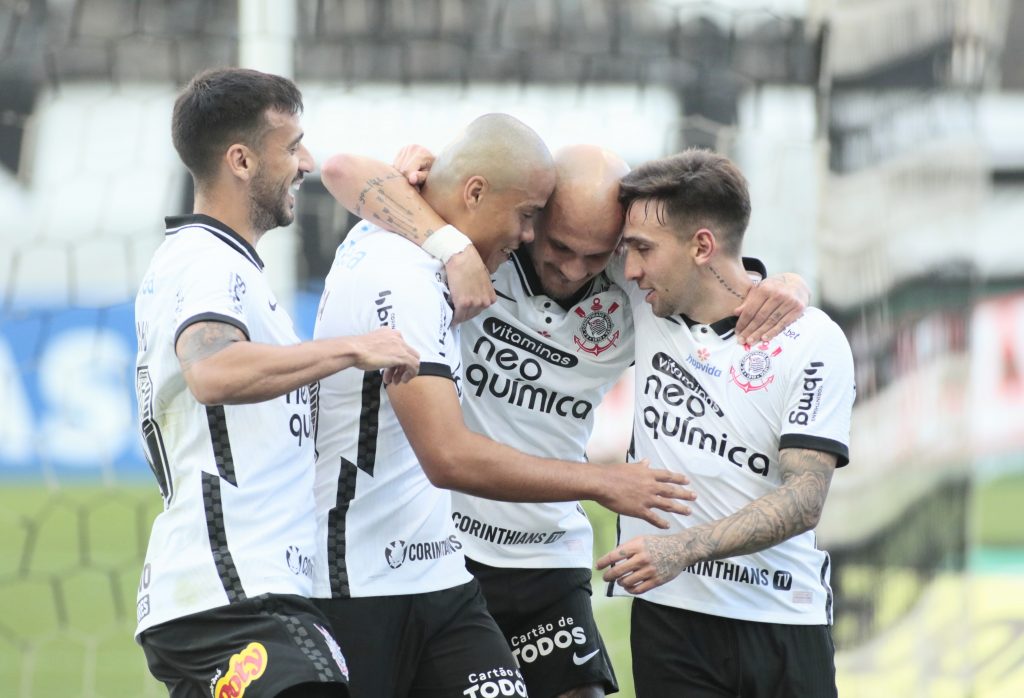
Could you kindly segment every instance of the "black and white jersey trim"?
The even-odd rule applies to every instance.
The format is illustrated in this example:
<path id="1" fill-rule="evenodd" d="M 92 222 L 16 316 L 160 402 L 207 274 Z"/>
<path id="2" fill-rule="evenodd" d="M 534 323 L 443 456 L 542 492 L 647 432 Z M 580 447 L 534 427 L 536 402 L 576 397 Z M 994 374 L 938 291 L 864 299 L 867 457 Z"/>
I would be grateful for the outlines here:
<path id="1" fill-rule="evenodd" d="M 796 448 L 820 451 L 833 454 L 838 458 L 836 467 L 843 467 L 849 463 L 849 453 L 847 445 L 835 440 L 823 437 L 805 434 L 783 434 L 780 438 L 779 449 Z"/>
<path id="2" fill-rule="evenodd" d="M 239 574 L 228 546 L 223 514 L 223 503 L 221 493 L 221 478 L 210 473 L 202 472 L 202 490 L 209 543 L 216 569 L 229 603 L 241 602 L 247 598 L 241 583 Z"/>
<path id="3" fill-rule="evenodd" d="M 451 368 L 447 364 L 434 362 L 421 362 L 419 369 L 418 376 L 434 376 L 453 379 Z"/>
<path id="4" fill-rule="evenodd" d="M 341 456 L 337 493 L 335 505 L 330 511 L 328 517 L 328 536 L 327 545 L 328 567 L 332 598 L 347 598 L 351 596 L 346 558 L 346 521 L 351 501 L 354 499 L 358 472 L 355 464 Z"/>
<path id="5" fill-rule="evenodd" d="M 833 598 L 832 591 L 827 582 L 830 565 L 830 557 L 826 551 L 821 569 L 820 578 L 822 585 L 826 592 L 826 599 L 825 612 L 828 626 L 833 624 Z"/>
<path id="6" fill-rule="evenodd" d="M 372 477 L 374 472 L 379 422 L 379 413 L 381 401 L 381 388 L 383 381 L 383 376 L 378 370 L 364 373 L 362 384 L 360 417 L 357 450 L 356 466 Z"/>
<path id="7" fill-rule="evenodd" d="M 182 216 L 170 216 L 165 218 L 166 230 L 166 235 L 172 235 L 188 228 L 200 228 L 212 234 L 248 259 L 257 269 L 262 270 L 264 266 L 254 247 L 228 226 L 213 218 L 202 213 Z"/>
<path id="8" fill-rule="evenodd" d="M 183 321 L 175 331 L 174 342 L 175 347 L 180 336 L 187 328 L 194 324 L 201 322 L 218 322 L 231 325 L 242 331 L 246 338 L 246 340 L 250 340 L 250 334 L 247 326 L 236 318 L 219 313 L 211 312 L 206 312 L 191 317 Z"/>
<path id="9" fill-rule="evenodd" d="M 220 477 L 232 485 L 237 487 L 237 483 L 224 406 L 206 406 L 207 420 L 215 463 Z"/>

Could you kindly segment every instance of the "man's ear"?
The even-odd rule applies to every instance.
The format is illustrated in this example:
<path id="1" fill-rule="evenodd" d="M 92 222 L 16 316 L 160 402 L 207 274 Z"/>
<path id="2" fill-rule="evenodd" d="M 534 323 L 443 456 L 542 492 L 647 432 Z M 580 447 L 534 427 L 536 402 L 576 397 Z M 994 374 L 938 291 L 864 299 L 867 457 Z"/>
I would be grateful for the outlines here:
<path id="1" fill-rule="evenodd" d="M 694 256 L 694 261 L 698 264 L 707 264 L 712 260 L 718 248 L 717 241 L 713 232 L 707 228 L 701 228 L 696 231 L 691 239 L 690 246 L 691 251 Z"/>
<path id="2" fill-rule="evenodd" d="M 230 146 L 225 154 L 225 160 L 232 175 L 244 181 L 249 181 L 254 174 L 258 161 L 254 152 L 246 145 L 239 143 L 235 143 Z"/>
<path id="3" fill-rule="evenodd" d="M 484 196 L 489 190 L 489 183 L 483 176 L 475 175 L 469 178 L 464 185 L 463 194 L 464 203 L 469 210 L 473 210 L 480 206 Z"/>

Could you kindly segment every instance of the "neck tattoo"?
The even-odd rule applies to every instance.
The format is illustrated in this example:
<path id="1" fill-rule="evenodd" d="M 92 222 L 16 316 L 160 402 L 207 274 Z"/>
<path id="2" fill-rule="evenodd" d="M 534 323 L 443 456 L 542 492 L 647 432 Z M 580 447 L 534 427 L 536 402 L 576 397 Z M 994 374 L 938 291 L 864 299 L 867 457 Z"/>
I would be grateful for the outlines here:
<path id="1" fill-rule="evenodd" d="M 739 293 L 733 288 L 729 284 L 713 267 L 709 265 L 708 268 L 713 275 L 717 280 L 727 291 L 738 299 L 743 300 L 744 296 Z"/>

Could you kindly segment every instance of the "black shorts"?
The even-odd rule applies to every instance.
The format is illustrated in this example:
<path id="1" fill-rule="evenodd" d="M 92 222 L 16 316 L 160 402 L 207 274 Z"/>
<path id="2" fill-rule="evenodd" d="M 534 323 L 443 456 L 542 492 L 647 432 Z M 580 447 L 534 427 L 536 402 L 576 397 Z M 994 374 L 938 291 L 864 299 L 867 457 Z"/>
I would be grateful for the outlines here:
<path id="1" fill-rule="evenodd" d="M 332 687 L 335 696 L 348 696 L 346 663 L 327 621 L 305 597 L 287 595 L 263 595 L 254 598 L 190 615 L 151 627 L 141 633 L 139 639 L 152 674 L 166 685 L 172 698 L 270 698 L 291 687 L 308 684 L 321 684 Z"/>
<path id="2" fill-rule="evenodd" d="M 485 698 L 493 696 L 527 696 L 526 687 L 504 638 L 488 611 L 476 580 L 450 589 L 420 594 L 358 598 L 313 600 L 338 630 L 336 636 L 349 663 L 351 694 L 358 698 Z"/>
<path id="3" fill-rule="evenodd" d="M 634 680 L 637 698 L 661 698 L 684 695 L 688 698 L 713 698 L 742 696 L 746 698 L 834 698 L 838 695 L 835 680 L 834 649 L 829 625 L 788 625 L 737 620 L 693 612 L 635 599 L 632 606 L 631 635 Z"/>
<path id="4" fill-rule="evenodd" d="M 595 621 L 591 600 L 591 573 L 589 569 L 573 568 L 545 569 L 509 569 L 492 567 L 467 559 L 467 567 L 479 580 L 490 611 L 510 645 L 525 679 L 531 698 L 550 698 L 573 688 L 595 684 L 603 686 L 606 694 L 618 692 L 618 686 L 611 662 Z"/>

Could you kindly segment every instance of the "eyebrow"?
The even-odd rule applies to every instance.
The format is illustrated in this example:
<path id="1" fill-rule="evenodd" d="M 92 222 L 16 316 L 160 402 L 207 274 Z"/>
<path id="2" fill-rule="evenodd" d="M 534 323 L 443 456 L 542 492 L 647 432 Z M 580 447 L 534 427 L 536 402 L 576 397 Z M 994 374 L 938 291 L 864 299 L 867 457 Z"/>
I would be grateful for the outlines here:
<path id="1" fill-rule="evenodd" d="M 303 138 L 304 136 L 304 132 L 300 132 L 298 136 L 289 143 L 287 147 L 291 147 L 298 144 Z"/>

